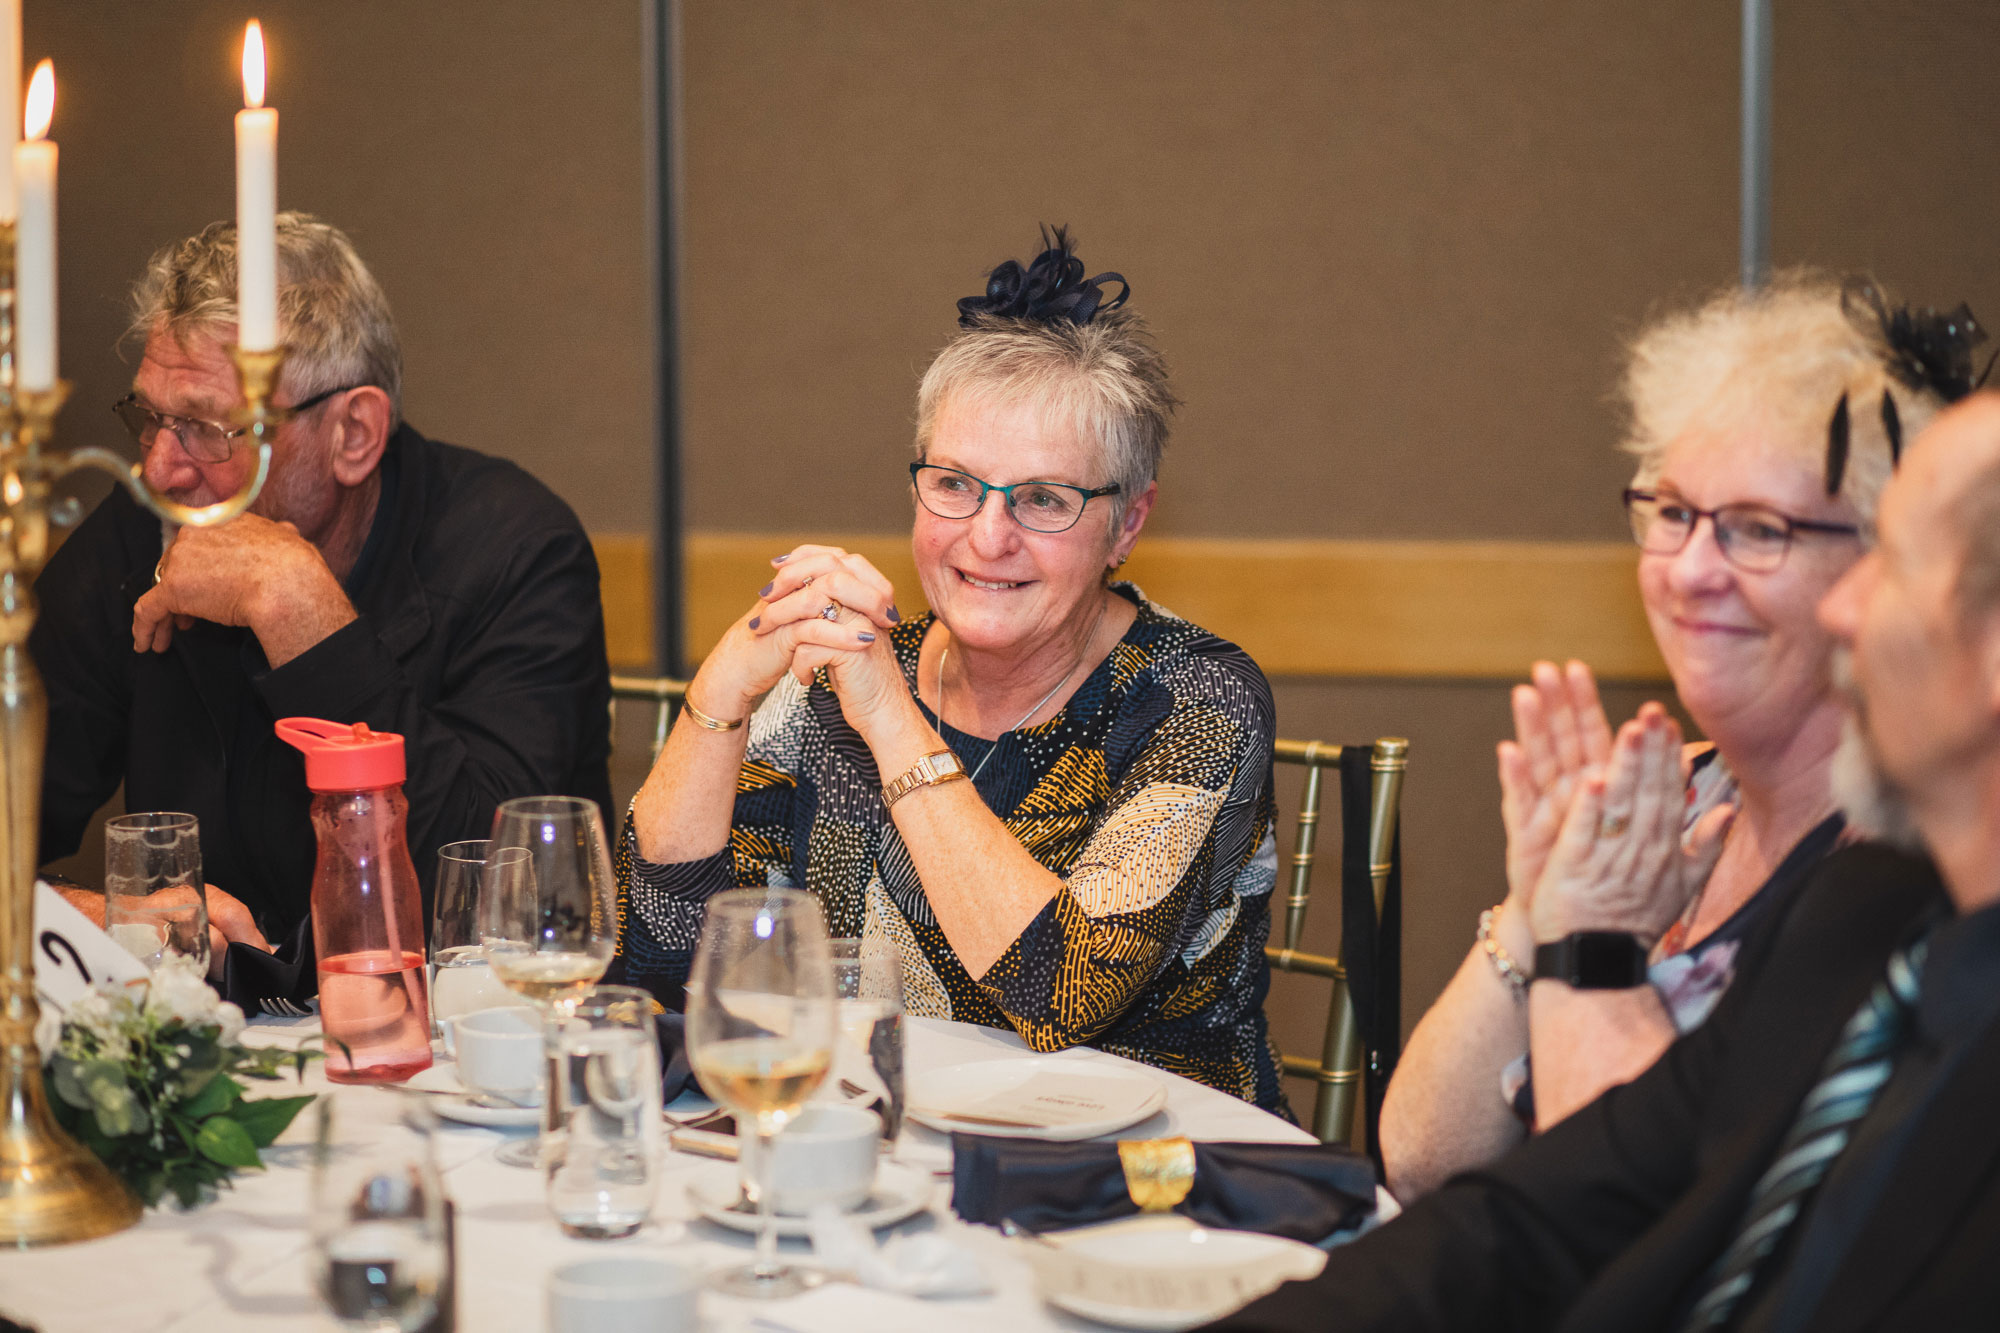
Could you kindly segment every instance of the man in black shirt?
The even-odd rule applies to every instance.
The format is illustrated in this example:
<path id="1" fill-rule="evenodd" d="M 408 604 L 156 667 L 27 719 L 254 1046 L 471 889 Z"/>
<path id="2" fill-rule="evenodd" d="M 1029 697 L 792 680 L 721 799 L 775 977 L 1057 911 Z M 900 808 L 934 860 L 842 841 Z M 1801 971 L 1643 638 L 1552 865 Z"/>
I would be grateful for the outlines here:
<path id="1" fill-rule="evenodd" d="M 1462 1175 L 1371 1235 L 1335 1252 L 1319 1279 L 1285 1286 L 1218 1325 L 1239 1330 L 1378 1329 L 1801 1330 L 1994 1328 L 2000 1309 L 2000 777 L 2000 393 L 1977 394 L 1940 417 L 1909 450 L 1880 502 L 1878 543 L 1825 599 L 1820 619 L 1848 648 L 1856 712 L 1838 783 L 1852 822 L 1888 840 L 1928 849 L 1928 859 L 1877 843 L 1834 853 L 1805 888 L 1707 1025 L 1675 1044 L 1654 1067 L 1488 1169 Z"/>
<path id="2" fill-rule="evenodd" d="M 304 215 L 285 213 L 278 221 L 280 333 L 289 350 L 274 398 L 296 414 L 278 430 L 269 478 L 251 511 L 219 527 L 168 529 L 118 489 L 52 558 L 37 587 L 43 609 L 30 641 L 51 697 L 39 854 L 44 861 L 74 852 L 93 812 L 123 783 L 128 810 L 181 810 L 198 816 L 211 919 L 224 938 L 251 945 L 304 938 L 315 845 L 300 754 L 273 736 L 275 718 L 303 714 L 405 735 L 410 848 L 427 898 L 440 844 L 487 835 L 496 802 L 522 794 L 572 794 L 608 803 L 608 680 L 597 570 L 590 543 L 568 506 L 513 464 L 426 439 L 400 419 L 401 350 L 386 298 L 341 231 Z M 119 414 L 138 442 L 151 485 L 197 506 L 234 495 L 255 464 L 254 448 L 225 422 L 240 393 L 226 346 L 235 337 L 235 228 L 221 222 L 155 256 L 134 292 L 134 332 L 146 349 Z M 101 921 L 102 897 L 72 889 L 69 898 Z"/>

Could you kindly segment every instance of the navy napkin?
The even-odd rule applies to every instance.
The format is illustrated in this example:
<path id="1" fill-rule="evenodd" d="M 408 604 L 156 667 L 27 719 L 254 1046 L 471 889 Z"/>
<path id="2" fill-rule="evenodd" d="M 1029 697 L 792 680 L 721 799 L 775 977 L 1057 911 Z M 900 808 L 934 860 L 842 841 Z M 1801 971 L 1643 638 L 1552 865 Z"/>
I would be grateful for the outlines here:
<path id="1" fill-rule="evenodd" d="M 1195 1177 L 1187 1197 L 1173 1210 L 1207 1227 L 1258 1232 L 1315 1243 L 1362 1222 L 1375 1208 L 1376 1174 L 1371 1160 L 1346 1148 L 1314 1144 L 1195 1143 Z M 953 1133 L 954 1211 L 966 1221 L 996 1226 L 1007 1219 L 1031 1231 L 1056 1230 L 1135 1214 L 1116 1143 L 1059 1143 Z"/>

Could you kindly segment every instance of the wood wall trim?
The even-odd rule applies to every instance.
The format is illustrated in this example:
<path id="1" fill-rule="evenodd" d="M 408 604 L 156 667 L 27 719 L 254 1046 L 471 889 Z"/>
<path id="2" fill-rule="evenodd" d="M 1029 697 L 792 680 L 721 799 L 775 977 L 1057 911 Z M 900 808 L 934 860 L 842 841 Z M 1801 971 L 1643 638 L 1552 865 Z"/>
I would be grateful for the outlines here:
<path id="1" fill-rule="evenodd" d="M 1608 680 L 1657 681 L 1666 675 L 1636 594 L 1636 550 L 1624 543 L 1374 541 L 1153 538 L 1144 540 L 1124 571 L 1160 604 L 1238 643 L 1271 675 L 1516 680 L 1536 658 L 1581 657 Z M 687 540 L 688 642 L 694 653 L 705 652 L 771 574 L 770 558 L 804 540 L 798 534 L 692 533 Z M 652 653 L 649 541 L 644 535 L 601 534 L 594 538 L 602 571 L 611 658 L 620 666 L 645 665 Z M 924 609 L 906 537 L 819 533 L 811 538 L 867 555 L 896 586 L 906 614 Z"/>

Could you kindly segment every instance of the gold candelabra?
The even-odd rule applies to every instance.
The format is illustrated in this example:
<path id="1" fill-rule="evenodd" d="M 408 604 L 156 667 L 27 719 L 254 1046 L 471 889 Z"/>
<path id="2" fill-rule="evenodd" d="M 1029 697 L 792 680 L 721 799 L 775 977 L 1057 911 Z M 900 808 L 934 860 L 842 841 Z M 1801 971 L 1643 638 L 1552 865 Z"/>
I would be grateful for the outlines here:
<path id="1" fill-rule="evenodd" d="M 143 505 L 167 521 L 195 527 L 221 523 L 241 513 L 255 500 L 269 472 L 273 435 L 288 413 L 270 403 L 285 351 L 231 349 L 243 395 L 231 423 L 246 428 L 258 451 L 255 470 L 235 497 L 195 508 L 158 493 L 146 482 L 142 466 L 101 448 L 82 448 L 66 454 L 52 452 L 53 421 L 69 391 L 64 382 L 43 390 L 22 390 L 15 383 L 14 224 L 0 222 L 0 850 L 0 1110 L 0 1247 L 22 1248 L 87 1239 L 122 1229 L 139 1219 L 141 1204 L 107 1168 L 53 1122 L 34 1033 L 39 1012 L 34 979 L 34 903 L 48 700 L 27 646 L 36 611 L 32 585 L 47 556 L 49 524 L 75 522 L 74 503 L 50 501 L 54 481 L 83 467 L 108 471 Z"/>

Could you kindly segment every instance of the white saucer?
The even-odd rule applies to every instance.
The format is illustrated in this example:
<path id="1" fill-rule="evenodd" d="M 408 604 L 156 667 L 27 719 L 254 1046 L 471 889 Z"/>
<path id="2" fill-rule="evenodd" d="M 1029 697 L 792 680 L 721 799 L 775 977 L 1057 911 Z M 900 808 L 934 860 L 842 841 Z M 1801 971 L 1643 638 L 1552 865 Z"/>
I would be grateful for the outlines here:
<path id="1" fill-rule="evenodd" d="M 906 1116 L 937 1131 L 1074 1142 L 1123 1129 L 1149 1118 L 1166 1103 L 1166 1089 L 1159 1080 L 1135 1068 L 1057 1058 L 1011 1057 L 968 1062 L 912 1075 L 909 1080 Z"/>
<path id="2" fill-rule="evenodd" d="M 937 1182 L 932 1175 L 886 1160 L 879 1163 L 874 1186 L 866 1200 L 843 1216 L 874 1230 L 906 1220 L 931 1204 Z M 703 1218 L 737 1231 L 755 1233 L 760 1222 L 756 1213 L 737 1209 L 741 1197 L 736 1164 L 718 1163 L 698 1169 L 686 1185 L 688 1198 Z M 776 1234 L 787 1237 L 808 1236 L 808 1219 L 802 1216 L 779 1214 L 774 1218 Z"/>
<path id="3" fill-rule="evenodd" d="M 1158 1333 L 1174 1333 L 1219 1319 L 1289 1280 L 1305 1280 L 1317 1275 L 1326 1263 L 1326 1252 L 1298 1241 L 1256 1233 L 1206 1229 L 1181 1216 L 1163 1215 L 1128 1219 L 1044 1236 L 1047 1244 L 1027 1240 L 1016 1248 L 1034 1269 L 1043 1297 L 1055 1306 L 1097 1322 Z"/>
<path id="4" fill-rule="evenodd" d="M 437 1116 L 465 1124 L 490 1128 L 539 1126 L 543 1111 L 538 1107 L 521 1107 L 477 1099 L 463 1087 L 451 1065 L 434 1065 L 406 1080 L 406 1087 L 427 1094 L 423 1100 Z"/>

